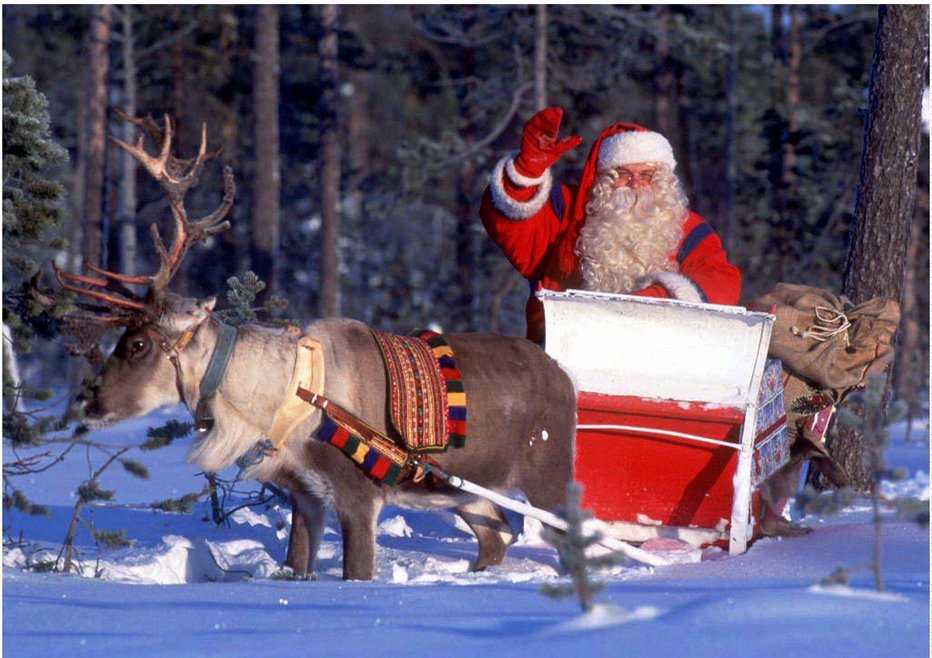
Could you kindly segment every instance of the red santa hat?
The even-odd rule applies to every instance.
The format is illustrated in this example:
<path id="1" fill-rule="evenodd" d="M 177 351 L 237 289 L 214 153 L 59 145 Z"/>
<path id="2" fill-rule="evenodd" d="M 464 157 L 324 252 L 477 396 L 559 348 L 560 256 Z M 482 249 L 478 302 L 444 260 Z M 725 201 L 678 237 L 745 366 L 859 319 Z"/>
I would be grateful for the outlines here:
<path id="1" fill-rule="evenodd" d="M 667 164 L 672 168 L 676 168 L 676 163 L 671 145 L 667 139 L 660 134 L 634 124 L 629 124 L 630 129 L 610 136 L 604 139 L 598 153 L 597 166 L 598 170 L 610 169 L 632 164 L 655 162 Z"/>
<path id="2" fill-rule="evenodd" d="M 605 129 L 594 143 L 587 158 L 579 184 L 578 193 L 572 208 L 570 222 L 566 229 L 569 237 L 562 241 L 561 252 L 558 257 L 557 266 L 561 276 L 568 280 L 575 275 L 577 262 L 574 253 L 576 243 L 586 215 L 585 209 L 599 170 L 605 168 L 645 162 L 664 162 L 676 167 L 671 145 L 663 136 L 637 124 L 625 122 L 618 122 Z"/>

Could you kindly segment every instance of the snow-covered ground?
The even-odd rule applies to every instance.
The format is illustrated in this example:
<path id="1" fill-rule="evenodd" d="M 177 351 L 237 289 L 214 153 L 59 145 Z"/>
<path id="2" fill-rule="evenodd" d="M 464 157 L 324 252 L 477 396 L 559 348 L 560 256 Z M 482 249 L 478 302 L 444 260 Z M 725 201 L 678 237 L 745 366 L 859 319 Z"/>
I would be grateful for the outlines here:
<path id="1" fill-rule="evenodd" d="M 24 536 L 24 545 L 3 550 L 3 648 L 5 656 L 266 656 L 289 655 L 336 656 L 390 655 L 407 656 L 775 656 L 929 656 L 929 529 L 896 518 L 890 509 L 883 527 L 883 565 L 886 593 L 878 594 L 868 570 L 855 571 L 847 588 L 817 585 L 838 567 L 859 567 L 870 562 L 873 536 L 868 502 L 859 500 L 836 515 L 797 519 L 817 530 L 801 539 L 758 540 L 744 556 L 731 557 L 716 548 L 704 551 L 701 562 L 653 569 L 632 564 L 605 573 L 599 609 L 581 616 L 574 599 L 554 600 L 540 593 L 541 584 L 558 581 L 555 552 L 529 531 L 511 548 L 504 566 L 477 574 L 467 572 L 477 548 L 471 535 L 449 515 L 387 508 L 379 528 L 378 578 L 371 584 L 340 580 L 341 549 L 336 521 L 330 518 L 315 583 L 271 579 L 285 553 L 290 512 L 282 506 L 244 508 L 235 514 L 230 527 L 215 527 L 205 503 L 186 515 L 124 509 L 95 510 L 91 515 L 98 528 L 125 529 L 134 546 L 99 554 L 86 530 L 79 530 L 78 545 L 87 577 L 27 571 L 26 566 L 57 554 L 72 514 L 75 488 L 88 473 L 87 455 L 74 450 L 63 464 L 18 483 L 33 500 L 52 509 L 48 519 L 7 512 L 3 523 L 13 537 Z M 148 466 L 153 477 L 141 481 L 113 465 L 102 478 L 101 487 L 116 490 L 118 503 L 144 503 L 202 489 L 205 479 L 183 461 L 190 438 L 156 451 L 129 455 Z M 892 465 L 908 470 L 907 479 L 884 486 L 888 498 L 911 496 L 929 500 L 928 421 L 912 432 L 922 443 L 904 444 L 905 427 L 896 427 L 888 455 Z M 92 439 L 117 443 L 142 442 L 147 427 L 182 415 L 176 409 L 93 434 Z"/>

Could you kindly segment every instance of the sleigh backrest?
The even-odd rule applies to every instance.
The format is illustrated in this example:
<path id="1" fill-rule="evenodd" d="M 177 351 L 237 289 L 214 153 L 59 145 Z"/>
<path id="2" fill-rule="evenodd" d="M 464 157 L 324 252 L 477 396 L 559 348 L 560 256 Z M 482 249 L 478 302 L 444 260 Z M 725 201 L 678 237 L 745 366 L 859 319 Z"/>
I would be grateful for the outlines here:
<path id="1" fill-rule="evenodd" d="M 558 292 L 542 291 L 537 294 L 544 303 L 547 329 L 546 351 L 572 373 L 579 390 L 599 394 L 704 403 L 741 408 L 756 400 L 774 316 L 737 307 L 693 303 L 632 296 L 576 291 Z"/>

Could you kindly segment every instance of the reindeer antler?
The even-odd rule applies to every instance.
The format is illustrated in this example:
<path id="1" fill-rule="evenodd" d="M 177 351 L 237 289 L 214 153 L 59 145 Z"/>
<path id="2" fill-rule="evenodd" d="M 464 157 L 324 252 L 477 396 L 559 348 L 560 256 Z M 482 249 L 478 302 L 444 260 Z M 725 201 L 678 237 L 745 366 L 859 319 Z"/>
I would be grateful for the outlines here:
<path id="1" fill-rule="evenodd" d="M 222 147 L 208 152 L 206 123 L 202 125 L 200 146 L 196 158 L 184 160 L 171 155 L 174 127 L 170 117 L 165 115 L 163 130 L 149 115 L 144 119 L 134 118 L 118 110 L 120 116 L 140 128 L 141 132 L 135 144 L 131 145 L 110 135 L 111 140 L 137 160 L 159 184 L 167 196 L 175 224 L 172 246 L 167 249 L 155 223 L 151 227 L 151 234 L 160 259 L 160 268 L 155 274 L 131 276 L 106 270 L 91 264 L 86 266 L 95 276 L 67 273 L 53 265 L 58 282 L 68 290 L 104 302 L 107 306 L 118 310 L 118 317 L 127 310 L 152 315 L 154 310 L 149 305 L 161 299 L 191 245 L 230 228 L 230 221 L 221 221 L 233 205 L 235 186 L 232 170 L 228 165 L 223 168 L 224 196 L 217 210 L 197 220 L 188 221 L 183 199 L 187 192 L 196 185 L 205 163 L 222 152 Z M 150 286 L 146 298 L 136 294 L 123 284 Z M 153 156 L 145 150 L 145 138 L 147 133 L 160 150 Z"/>
<path id="2" fill-rule="evenodd" d="M 137 160 L 156 180 L 168 197 L 175 224 L 175 234 L 171 248 L 167 250 L 155 223 L 151 228 L 151 233 L 161 260 L 160 270 L 149 280 L 151 293 L 155 298 L 160 296 L 176 273 L 188 249 L 192 244 L 230 228 L 230 222 L 220 222 L 232 206 L 235 193 L 235 185 L 231 169 L 228 165 L 223 169 L 224 187 L 224 196 L 220 206 L 216 211 L 198 220 L 189 221 L 184 206 L 184 197 L 190 188 L 196 185 L 205 162 L 219 154 L 220 150 L 209 153 L 207 149 L 207 125 L 202 125 L 200 149 L 193 163 L 171 157 L 173 130 L 171 119 L 166 114 L 160 154 L 154 156 L 146 152 L 144 146 L 145 135 L 141 134 L 134 146 L 111 136 L 111 140 Z M 150 118 L 145 126 L 155 126 Z M 138 121 L 130 119 L 135 125 L 141 125 Z"/>

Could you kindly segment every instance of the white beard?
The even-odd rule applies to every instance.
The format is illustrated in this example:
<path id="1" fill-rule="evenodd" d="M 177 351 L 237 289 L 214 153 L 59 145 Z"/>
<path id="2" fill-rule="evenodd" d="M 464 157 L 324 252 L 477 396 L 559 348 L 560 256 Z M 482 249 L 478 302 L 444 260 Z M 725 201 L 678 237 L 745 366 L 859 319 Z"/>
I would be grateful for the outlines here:
<path id="1" fill-rule="evenodd" d="M 676 260 L 670 258 L 682 237 L 682 227 L 687 211 L 681 194 L 657 193 L 652 189 L 634 190 L 629 188 L 607 189 L 593 189 L 594 198 L 587 207 L 588 213 L 576 246 L 576 252 L 580 259 L 580 269 L 586 290 L 620 294 L 630 293 L 646 286 L 644 278 L 662 272 L 678 272 Z"/>

